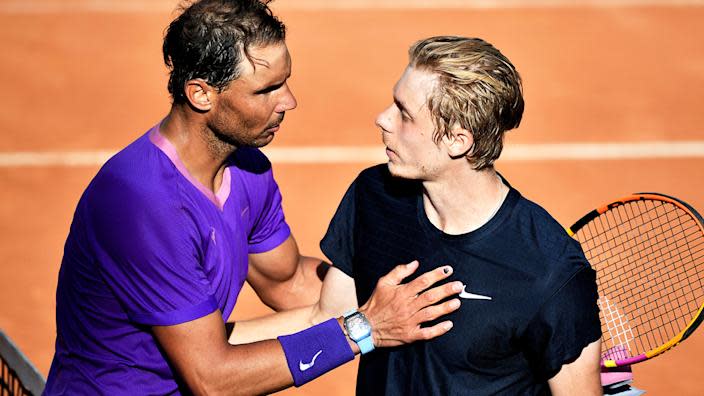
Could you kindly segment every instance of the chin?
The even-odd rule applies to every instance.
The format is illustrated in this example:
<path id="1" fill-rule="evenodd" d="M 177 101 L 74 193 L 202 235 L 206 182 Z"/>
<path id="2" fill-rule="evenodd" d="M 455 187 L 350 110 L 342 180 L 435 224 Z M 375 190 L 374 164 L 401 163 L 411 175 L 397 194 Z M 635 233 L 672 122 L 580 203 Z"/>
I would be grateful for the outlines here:
<path id="1" fill-rule="evenodd" d="M 395 164 L 390 161 L 387 164 L 388 169 L 390 173 L 393 177 L 397 177 L 407 179 L 415 179 L 412 174 L 408 169 L 404 169 L 404 167 L 397 164 Z"/>
<path id="2" fill-rule="evenodd" d="M 248 146 L 256 148 L 260 148 L 265 146 L 272 142 L 274 138 L 274 134 L 270 134 L 268 135 L 259 137 L 259 138 L 253 140 Z"/>
<path id="3" fill-rule="evenodd" d="M 410 165 L 403 165 L 395 164 L 390 161 L 386 163 L 390 173 L 394 177 L 411 180 L 427 181 L 433 179 L 433 174 L 429 172 L 429 170 L 424 167 L 418 167 Z"/>

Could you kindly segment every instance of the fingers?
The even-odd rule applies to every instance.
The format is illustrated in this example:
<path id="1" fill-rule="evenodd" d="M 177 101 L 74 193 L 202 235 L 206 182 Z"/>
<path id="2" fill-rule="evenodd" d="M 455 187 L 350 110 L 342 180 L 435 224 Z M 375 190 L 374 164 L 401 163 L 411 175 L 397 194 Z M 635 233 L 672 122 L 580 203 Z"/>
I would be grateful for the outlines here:
<path id="1" fill-rule="evenodd" d="M 416 260 L 408 264 L 396 266 L 393 270 L 380 279 L 370 298 L 359 310 L 365 314 L 372 326 L 375 345 L 389 347 L 419 340 L 435 338 L 449 331 L 452 326 L 452 322 L 446 321 L 423 329 L 420 324 L 436 320 L 458 309 L 460 305 L 459 299 L 445 300 L 462 291 L 462 283 L 457 281 L 435 286 L 437 282 L 447 279 L 453 272 L 451 266 L 444 266 L 423 274 L 406 284 L 400 284 L 403 280 L 415 272 L 420 265 Z"/>
<path id="2" fill-rule="evenodd" d="M 402 281 L 404 279 L 412 274 L 418 267 L 419 261 L 415 260 L 407 264 L 398 265 L 390 272 L 384 276 L 379 279 L 379 283 L 382 283 L 392 285 L 399 285 Z"/>
<path id="3" fill-rule="evenodd" d="M 428 327 L 419 329 L 416 335 L 416 340 L 427 340 L 435 338 L 440 336 L 446 333 L 453 327 L 453 323 L 450 321 L 446 321 L 430 327 Z"/>
<path id="4" fill-rule="evenodd" d="M 419 310 L 424 307 L 432 305 L 451 296 L 455 295 L 461 292 L 463 288 L 462 282 L 457 281 L 451 282 L 438 286 L 426 291 L 419 295 L 415 302 L 417 304 L 421 306 L 417 306 Z"/>
<path id="5" fill-rule="evenodd" d="M 443 266 L 431 271 L 425 273 L 421 275 L 415 279 L 407 285 L 410 291 L 415 294 L 419 294 L 437 282 L 446 278 L 450 276 L 453 272 L 452 267 L 448 266 Z"/>
<path id="6" fill-rule="evenodd" d="M 440 304 L 434 305 L 426 307 L 422 309 L 416 314 L 416 318 L 418 322 L 422 323 L 431 321 L 436 319 L 441 316 L 446 315 L 456 310 L 460 307 L 460 301 L 457 299 L 453 299 Z"/>

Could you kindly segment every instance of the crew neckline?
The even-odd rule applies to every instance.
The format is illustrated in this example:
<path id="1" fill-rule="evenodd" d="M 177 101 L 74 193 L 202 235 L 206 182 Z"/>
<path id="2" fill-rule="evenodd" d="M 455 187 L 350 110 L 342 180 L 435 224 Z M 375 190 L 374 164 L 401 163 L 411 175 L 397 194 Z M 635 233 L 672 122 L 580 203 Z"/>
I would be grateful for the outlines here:
<path id="1" fill-rule="evenodd" d="M 486 222 L 478 228 L 469 232 L 461 234 L 448 234 L 436 227 L 429 219 L 425 210 L 422 190 L 417 199 L 417 212 L 418 220 L 427 234 L 442 239 L 455 241 L 462 240 L 468 242 L 478 241 L 492 233 L 508 217 L 515 206 L 521 194 L 509 184 L 503 176 L 499 175 L 502 181 L 509 189 L 508 193 L 494 215 Z"/>

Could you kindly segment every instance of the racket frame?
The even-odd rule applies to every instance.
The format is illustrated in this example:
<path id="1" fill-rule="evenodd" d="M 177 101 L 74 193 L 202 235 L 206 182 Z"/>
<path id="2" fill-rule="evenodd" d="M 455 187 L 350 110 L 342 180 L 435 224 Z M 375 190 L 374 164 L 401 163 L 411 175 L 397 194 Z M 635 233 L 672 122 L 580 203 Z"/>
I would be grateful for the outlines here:
<path id="1" fill-rule="evenodd" d="M 700 228 L 704 233 L 704 220 L 700 214 L 691 206 L 685 202 L 679 199 L 668 195 L 652 192 L 643 192 L 641 193 L 635 193 L 621 198 L 591 211 L 575 222 L 573 225 L 566 229 L 569 236 L 574 237 L 577 232 L 590 222 L 599 216 L 622 205 L 636 201 L 641 201 L 652 200 L 670 203 L 676 206 L 687 213 L 699 223 Z M 672 338 L 667 342 L 656 348 L 641 354 L 623 359 L 602 359 L 600 366 L 610 368 L 630 365 L 650 359 L 667 351 L 680 343 L 686 339 L 694 332 L 704 319 L 702 313 L 704 310 L 704 304 L 703 302 L 694 316 L 683 330 Z"/>

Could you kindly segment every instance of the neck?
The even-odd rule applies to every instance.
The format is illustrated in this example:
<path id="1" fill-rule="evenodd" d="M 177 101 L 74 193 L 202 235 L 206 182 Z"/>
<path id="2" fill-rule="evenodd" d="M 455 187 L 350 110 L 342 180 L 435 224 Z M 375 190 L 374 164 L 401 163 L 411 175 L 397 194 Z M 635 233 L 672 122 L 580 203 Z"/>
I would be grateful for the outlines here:
<path id="1" fill-rule="evenodd" d="M 425 212 L 429 220 L 433 225 L 447 234 L 456 235 L 467 233 L 477 229 L 486 223 L 495 215 L 510 190 L 503 182 L 493 168 L 480 171 L 472 170 L 467 162 L 468 166 L 453 170 L 451 174 L 429 181 L 423 182 L 424 191 L 423 196 Z"/>
<path id="2" fill-rule="evenodd" d="M 183 163 L 190 175 L 211 191 L 216 192 L 220 187 L 228 156 L 234 152 L 236 148 L 218 139 L 208 127 L 203 116 L 179 105 L 174 105 L 169 113 L 160 126 L 160 132 L 175 148 L 180 159 Z"/>

